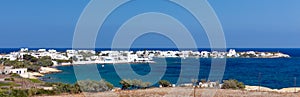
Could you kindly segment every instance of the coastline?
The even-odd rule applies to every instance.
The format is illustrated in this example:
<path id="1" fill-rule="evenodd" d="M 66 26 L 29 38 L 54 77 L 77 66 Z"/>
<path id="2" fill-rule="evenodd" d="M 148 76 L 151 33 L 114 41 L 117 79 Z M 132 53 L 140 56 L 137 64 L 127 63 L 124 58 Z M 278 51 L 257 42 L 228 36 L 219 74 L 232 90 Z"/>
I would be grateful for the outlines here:
<path id="1" fill-rule="evenodd" d="M 222 89 L 198 89 L 194 90 L 194 88 L 190 87 L 178 87 L 174 88 L 151 88 L 147 89 L 131 90 L 112 91 L 91 93 L 85 92 L 78 94 L 65 94 L 49 96 L 35 96 L 38 97 L 84 97 L 88 96 L 95 97 L 194 97 L 194 95 L 193 91 L 195 91 L 195 96 L 198 97 L 203 97 L 201 96 L 208 97 L 263 97 L 299 97 L 300 93 L 283 93 L 269 92 L 249 91 L 240 90 Z"/>
<path id="2" fill-rule="evenodd" d="M 181 59 L 179 58 L 185 59 L 194 58 L 198 58 L 203 59 L 201 58 L 210 59 L 246 59 L 248 58 L 253 59 L 251 58 L 258 59 L 272 59 L 287 58 L 289 59 L 293 57 L 291 57 L 287 55 L 286 56 L 282 53 L 276 53 L 280 55 L 277 55 L 273 52 L 257 52 L 253 51 L 237 52 L 233 51 L 235 50 L 231 50 L 228 52 L 210 52 L 188 51 L 156 51 L 154 52 L 148 51 L 128 52 L 117 51 L 113 52 L 114 51 L 99 52 L 103 54 L 101 54 L 95 53 L 97 54 L 92 54 L 92 56 L 87 56 L 81 52 L 86 52 L 90 53 L 95 51 L 84 50 L 82 51 L 77 51 L 81 53 L 72 53 L 73 49 L 69 53 L 65 52 L 57 52 L 54 50 L 49 50 L 43 49 L 36 52 L 37 51 L 23 51 L 11 53 L 10 55 L 22 56 L 22 55 L 31 54 L 32 57 L 36 57 L 45 56 L 51 57 L 53 64 L 57 63 L 66 62 L 71 62 L 69 63 L 64 63 L 57 65 L 52 66 L 55 68 L 59 66 L 74 66 L 81 65 L 98 64 L 102 65 L 109 64 L 115 65 L 113 64 L 138 64 L 155 63 L 156 60 L 152 62 L 153 58 L 176 58 Z M 248 86 L 248 90 L 253 91 L 262 90 L 276 92 L 280 92 L 291 91 L 295 88 L 298 92 L 298 88 L 289 87 L 287 88 L 277 89 L 273 89 L 266 87 L 262 87 L 258 90 L 258 86 Z M 62 72 L 64 72 L 60 70 L 46 69 L 48 70 L 43 70 L 39 73 L 45 74 Z M 57 59 L 60 58 L 55 56 L 50 56 L 51 55 L 62 55 L 62 57 L 66 57 L 67 60 L 61 60 Z M 80 58 L 80 60 L 73 57 L 69 57 L 73 54 L 76 57 Z M 274 88 L 275 85 L 265 85 Z M 260 57 L 262 56 L 274 56 L 276 57 Z M 22 61 L 22 59 L 17 59 L 14 61 Z M 234 56 L 237 55 L 241 55 L 239 54 L 244 55 L 246 56 Z M 206 54 L 210 54 L 213 56 L 205 57 L 209 55 Z M 14 59 L 14 56 L 12 56 L 10 60 Z M 262 68 L 268 68 L 268 66 L 266 66 Z M 254 85 L 256 84 L 248 83 L 246 84 L 250 84 Z M 4 58 L 9 56 L 3 56 L 3 58 Z M 240 68 L 244 70 L 247 68 Z M 270 60 L 273 61 L 277 61 L 275 60 Z M 287 86 L 291 86 L 289 85 L 284 85 Z M 35 74 L 31 74 L 29 75 L 33 75 Z M 176 65 L 175 68 L 177 68 Z M 269 53 L 270 55 L 267 54 Z M 146 57 L 147 59 L 144 58 Z M 77 61 L 74 60 L 79 60 Z M 243 64 L 246 65 L 248 64 Z"/>
<path id="3" fill-rule="evenodd" d="M 260 86 L 245 85 L 245 90 L 250 91 L 257 91 L 272 92 L 276 92 L 280 93 L 285 92 L 300 92 L 300 87 L 287 87 L 279 89 L 273 89 L 268 87 Z M 53 65 L 53 68 L 47 67 L 43 67 L 45 72 L 48 72 L 46 73 L 42 73 L 32 72 L 32 74 L 39 75 L 39 76 L 35 78 L 38 79 L 38 78 L 48 74 L 54 73 L 58 73 L 63 72 L 62 70 L 58 70 L 55 65 L 54 67 Z M 74 64 L 70 65 L 61 65 L 64 66 L 71 66 L 76 65 Z M 86 65 L 88 64 L 75 64 L 77 65 Z M 114 87 L 117 88 L 121 88 L 119 87 Z M 188 83 L 186 84 L 190 84 L 192 83 Z M 119 64 L 121 64 L 120 62 Z"/>
<path id="4" fill-rule="evenodd" d="M 61 63 L 53 66 L 51 67 L 67 66 L 85 65 L 94 64 L 149 64 L 147 63 L 152 64 L 158 63 L 154 61 L 144 62 L 105 62 L 89 61 L 81 61 L 81 62 L 65 63 Z M 188 57 L 188 58 L 192 58 L 207 59 L 249 59 L 251 58 L 243 57 L 234 57 L 218 58 L 209 58 L 193 57 Z M 281 59 L 285 59 L 287 58 L 277 57 L 271 57 L 273 58 L 268 57 L 260 58 L 255 57 L 250 59 L 278 59 L 283 58 Z M 178 57 L 155 57 L 161 59 L 167 58 L 169 59 L 171 58 L 178 59 L 176 58 L 181 59 L 185 59 L 187 58 Z M 293 57 L 286 57 L 289 58 L 295 58 Z"/>
<path id="5" fill-rule="evenodd" d="M 149 64 L 147 63 L 151 64 L 155 64 L 156 62 L 153 61 L 149 62 L 96 62 L 82 61 L 83 62 L 79 62 L 75 63 L 77 62 L 73 63 L 64 63 L 52 66 L 54 67 L 63 66 L 70 66 L 83 65 L 98 64 Z"/>

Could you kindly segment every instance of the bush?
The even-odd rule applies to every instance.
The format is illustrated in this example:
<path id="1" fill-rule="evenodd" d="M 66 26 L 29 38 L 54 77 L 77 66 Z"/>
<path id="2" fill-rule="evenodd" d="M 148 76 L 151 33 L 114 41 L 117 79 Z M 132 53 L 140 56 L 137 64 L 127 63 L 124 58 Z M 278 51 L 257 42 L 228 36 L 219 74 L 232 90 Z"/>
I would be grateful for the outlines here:
<path id="1" fill-rule="evenodd" d="M 44 57 L 39 58 L 36 63 L 37 63 L 38 66 L 46 67 L 53 66 L 53 63 L 51 57 L 47 56 L 42 56 Z"/>
<path id="2" fill-rule="evenodd" d="M 13 86 L 15 86 L 15 83 L 0 83 L 0 86 L 10 86 L 10 88 L 4 89 L 0 89 L 0 97 L 30 97 L 38 95 L 55 95 L 63 93 L 74 94 L 82 93 L 81 92 L 78 84 L 73 85 L 69 84 L 57 83 L 47 83 L 44 85 L 54 87 L 54 89 L 52 90 L 47 90 L 35 88 L 23 89 L 13 89 Z"/>
<path id="3" fill-rule="evenodd" d="M 99 82 L 90 80 L 85 80 L 87 81 L 78 81 L 78 83 L 77 83 L 80 87 L 81 91 L 88 92 L 100 92 L 109 91 L 113 89 L 113 85 L 110 83 L 104 80 L 100 80 Z"/>
<path id="4" fill-rule="evenodd" d="M 28 71 L 37 72 L 38 72 L 41 66 L 39 66 L 35 64 L 33 65 L 29 65 L 27 66 L 28 70 Z"/>
<path id="5" fill-rule="evenodd" d="M 34 92 L 31 92 L 36 94 L 32 94 L 35 95 L 55 95 L 58 93 L 53 90 L 47 90 L 41 89 L 37 89 L 36 93 L 35 91 L 36 90 L 31 90 Z"/>
<path id="6" fill-rule="evenodd" d="M 42 83 L 44 82 L 38 79 L 27 79 L 34 83 Z"/>
<path id="7" fill-rule="evenodd" d="M 102 81 L 104 81 L 102 83 L 106 83 L 106 85 L 111 91 L 114 87 L 114 85 L 104 80 L 101 80 L 100 79 L 100 84 L 101 82 Z"/>
<path id="8" fill-rule="evenodd" d="M 229 80 L 224 80 L 223 83 L 222 87 L 220 88 L 225 89 L 244 89 L 245 87 L 244 83 L 240 82 L 236 80 L 231 80 L 233 79 Z"/>
<path id="9" fill-rule="evenodd" d="M 11 77 L 17 78 L 21 78 L 22 77 L 18 74 L 14 73 L 10 75 L 12 76 Z"/>
<path id="10" fill-rule="evenodd" d="M 70 60 L 60 60 L 56 59 L 55 61 L 59 64 L 64 63 L 72 63 L 74 61 Z"/>
<path id="11" fill-rule="evenodd" d="M 49 92 L 49 93 L 53 92 L 55 94 L 65 93 L 74 94 L 81 93 L 81 91 L 79 85 L 77 84 L 72 85 L 72 84 L 56 83 L 46 83 L 42 85 L 48 87 L 53 87 L 54 89 L 53 91 L 40 91 L 42 95 L 44 92 L 47 94 Z"/>
<path id="12" fill-rule="evenodd" d="M 124 79 L 120 81 L 121 86 L 122 84 L 122 88 L 123 90 L 130 89 L 145 89 L 149 87 L 150 87 L 151 83 L 149 82 L 143 82 L 140 80 L 135 79 L 133 80 L 128 80 Z"/>
<path id="13" fill-rule="evenodd" d="M 3 80 L 8 81 L 14 81 L 14 78 L 6 78 Z"/>
<path id="14" fill-rule="evenodd" d="M 57 89 L 59 93 L 67 93 L 71 91 L 69 90 L 71 87 L 71 85 L 67 84 L 60 84 L 55 88 Z"/>
<path id="15" fill-rule="evenodd" d="M 170 87 L 171 85 L 171 83 L 169 81 L 165 80 L 161 80 L 158 82 L 160 86 L 161 85 L 163 87 Z"/>
<path id="16" fill-rule="evenodd" d="M 0 82 L 0 86 L 15 86 L 18 85 L 12 82 Z"/>
<path id="17" fill-rule="evenodd" d="M 131 84 L 130 80 L 123 79 L 123 81 L 122 79 L 119 83 L 123 86 L 122 87 L 123 90 L 127 89 L 131 87 L 131 86 L 130 82 Z"/>
<path id="18" fill-rule="evenodd" d="M 1 88 L 0 91 L 0 97 L 30 97 L 33 96 L 29 94 L 29 90 L 27 89 L 13 89 L 13 84 L 16 84 L 14 83 L 9 83 L 10 85 L 9 86 L 11 87 L 7 88 Z"/>
<path id="19" fill-rule="evenodd" d="M 36 62 L 38 61 L 38 59 L 30 55 L 23 55 L 23 58 L 25 61 Z"/>
<path id="20" fill-rule="evenodd" d="M 79 84 L 75 84 L 75 86 L 74 84 L 70 90 L 71 93 L 73 94 L 77 94 L 82 92 L 80 89 L 80 88 Z"/>
<path id="21" fill-rule="evenodd" d="M 200 82 L 202 83 L 206 83 L 208 81 L 205 79 L 201 79 Z"/>

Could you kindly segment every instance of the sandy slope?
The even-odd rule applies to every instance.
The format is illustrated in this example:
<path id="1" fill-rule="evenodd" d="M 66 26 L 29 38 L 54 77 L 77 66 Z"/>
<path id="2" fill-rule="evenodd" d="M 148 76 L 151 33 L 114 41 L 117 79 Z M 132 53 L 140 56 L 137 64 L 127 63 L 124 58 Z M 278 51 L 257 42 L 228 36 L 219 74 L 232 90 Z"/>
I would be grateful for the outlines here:
<path id="1" fill-rule="evenodd" d="M 193 97 L 193 88 L 188 88 L 178 87 L 176 88 L 155 88 L 143 90 L 120 91 L 111 92 L 91 93 L 84 93 L 75 95 L 67 94 L 56 96 L 47 96 L 50 97 Z M 197 89 L 196 92 L 196 97 L 212 97 L 210 96 L 217 97 L 300 97 L 300 93 L 288 93 L 268 92 L 262 92 L 250 91 L 232 90 L 212 89 Z"/>

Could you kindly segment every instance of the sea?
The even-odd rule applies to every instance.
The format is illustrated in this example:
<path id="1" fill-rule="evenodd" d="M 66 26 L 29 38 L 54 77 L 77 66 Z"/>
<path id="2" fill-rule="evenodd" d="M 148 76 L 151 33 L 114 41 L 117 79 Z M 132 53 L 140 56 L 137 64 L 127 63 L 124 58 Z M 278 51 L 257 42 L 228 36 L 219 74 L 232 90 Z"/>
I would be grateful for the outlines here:
<path id="1" fill-rule="evenodd" d="M 183 65 L 182 60 L 194 60 L 194 59 L 190 59 L 172 58 L 160 59 L 153 59 L 157 62 L 153 64 L 91 64 L 72 66 L 61 66 L 55 67 L 64 72 L 58 73 L 48 74 L 40 78 L 47 82 L 58 82 L 74 84 L 79 80 L 100 80 L 99 76 L 112 84 L 117 87 L 120 87 L 119 81 L 124 78 L 124 75 L 131 79 L 132 77 L 131 73 L 133 72 L 141 77 L 145 76 L 149 79 L 157 80 L 160 79 L 167 80 L 173 83 L 180 84 L 187 83 L 191 83 L 191 79 L 208 79 L 211 72 L 212 65 L 211 64 L 213 59 L 209 58 L 203 58 L 195 59 L 198 62 L 192 61 L 187 64 L 192 66 L 184 71 L 195 71 L 200 70 L 197 72 L 187 72 L 190 74 L 197 74 L 199 78 L 193 78 L 188 75 L 180 76 L 182 69 Z M 291 58 L 269 58 L 271 59 L 263 58 L 227 58 L 223 76 L 221 80 L 235 79 L 242 82 L 247 85 L 268 87 L 274 89 L 278 89 L 290 87 L 300 87 L 300 48 L 234 48 L 237 52 L 248 51 L 273 52 L 279 52 L 287 54 L 291 56 Z M 155 70 L 158 68 L 167 68 L 163 72 L 163 75 L 159 76 L 147 77 L 147 75 L 155 74 Z M 1 54 L 5 54 L 11 52 L 18 51 L 20 48 L 2 48 L 0 51 Z M 164 51 L 169 50 L 178 50 L 176 49 L 171 49 L 130 49 L 134 51 L 141 50 L 160 50 Z M 53 48 L 62 52 L 71 48 Z M 210 51 L 210 49 L 197 49 L 200 51 Z M 109 49 L 93 49 L 98 51 L 107 50 L 111 50 Z M 180 79 L 184 79 L 180 83 L 176 82 Z M 30 48 L 30 50 L 34 50 L 39 48 Z M 157 83 L 153 83 L 154 86 L 157 86 Z M 78 75 L 85 76 L 79 78 Z M 78 73 L 78 67 L 81 70 Z M 98 70 L 95 72 L 90 70 Z M 132 69 L 128 69 L 129 66 Z M 157 69 L 159 70 L 163 70 L 165 69 Z M 166 64 L 162 63 L 166 62 Z M 183 61 L 188 62 L 190 61 Z"/>

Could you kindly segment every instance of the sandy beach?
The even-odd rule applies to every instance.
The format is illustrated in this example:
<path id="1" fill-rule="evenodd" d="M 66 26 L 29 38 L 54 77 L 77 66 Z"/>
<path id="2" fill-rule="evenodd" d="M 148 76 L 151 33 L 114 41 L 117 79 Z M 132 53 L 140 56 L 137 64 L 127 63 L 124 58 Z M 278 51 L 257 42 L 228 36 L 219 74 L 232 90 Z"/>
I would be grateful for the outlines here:
<path id="1" fill-rule="evenodd" d="M 62 71 L 55 68 L 45 67 L 41 67 L 39 73 L 43 74 L 54 73 L 62 72 Z"/>

